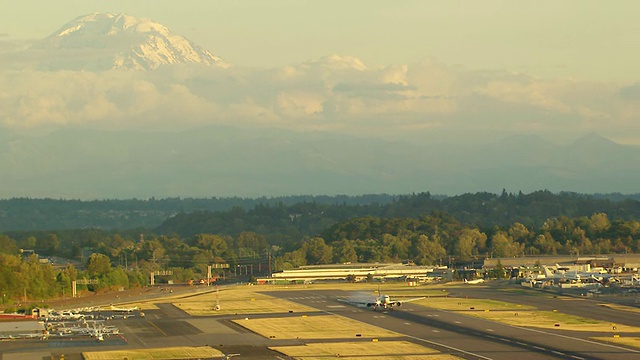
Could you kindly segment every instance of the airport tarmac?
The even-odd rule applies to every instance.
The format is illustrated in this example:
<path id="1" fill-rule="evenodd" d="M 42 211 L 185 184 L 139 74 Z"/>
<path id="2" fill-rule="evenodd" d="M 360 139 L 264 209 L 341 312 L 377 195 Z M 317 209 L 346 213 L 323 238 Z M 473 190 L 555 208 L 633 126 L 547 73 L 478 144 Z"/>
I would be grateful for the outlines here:
<path id="1" fill-rule="evenodd" d="M 527 288 L 514 288 L 518 291 L 498 291 L 492 286 L 464 286 L 450 290 L 450 295 L 455 297 L 490 298 L 496 300 L 533 306 L 541 310 L 555 310 L 559 312 L 623 325 L 638 326 L 640 322 L 640 307 L 637 312 L 621 311 L 605 306 L 605 304 L 626 304 L 633 303 L 626 298 L 611 296 L 586 297 L 563 295 L 557 293 Z"/>
<path id="2" fill-rule="evenodd" d="M 339 315 L 401 333 L 414 341 L 447 353 L 465 358 L 492 359 L 550 359 L 554 358 L 581 359 L 640 359 L 640 351 L 594 341 L 587 339 L 598 334 L 515 327 L 458 313 L 439 310 L 421 306 L 413 303 L 407 303 L 394 310 L 383 312 L 375 312 L 370 309 L 351 305 L 338 300 L 349 298 L 349 293 L 336 290 L 308 290 L 304 291 L 287 291 L 267 292 L 268 295 L 296 302 L 322 310 L 326 312 Z"/>
<path id="3" fill-rule="evenodd" d="M 640 359 L 640 351 L 588 340 L 593 333 L 530 329 L 502 324 L 454 312 L 449 312 L 407 303 L 393 311 L 379 312 L 347 304 L 338 300 L 348 298 L 350 293 L 345 291 L 308 289 L 265 291 L 256 290 L 278 298 L 300 303 L 319 310 L 304 313 L 308 316 L 335 314 L 387 329 L 404 335 L 401 339 L 466 359 L 520 359 Z M 232 322 L 248 316 L 252 318 L 299 317 L 300 313 L 242 314 L 193 317 L 170 303 L 157 303 L 157 309 L 145 310 L 145 318 L 115 319 L 110 323 L 120 329 L 121 339 L 109 338 L 99 343 L 88 340 L 63 340 L 51 342 L 35 340 L 3 342 L 0 348 L 0 360 L 60 358 L 64 354 L 66 359 L 81 359 L 81 352 L 123 349 L 156 348 L 179 346 L 210 346 L 228 354 L 238 354 L 237 359 L 288 359 L 288 357 L 267 348 L 271 346 L 300 345 L 306 343 L 327 341 L 318 339 L 269 339 L 256 334 Z M 640 314 L 622 312 L 600 306 L 597 300 L 567 300 L 546 296 L 505 293 L 482 287 L 469 286 L 449 290 L 453 295 L 487 298 L 532 305 L 542 309 L 553 309 L 587 317 L 615 319 L 621 324 L 636 322 Z M 193 296 L 213 289 L 185 289 L 183 296 Z M 358 339 L 355 333 L 353 339 L 336 339 L 331 341 L 371 341 L 371 339 Z M 151 292 L 139 295 L 148 300 L 153 298 Z"/>
<path id="4" fill-rule="evenodd" d="M 159 348 L 193 346 L 209 346 L 217 349 L 226 354 L 237 354 L 233 358 L 250 360 L 273 359 L 285 360 L 290 358 L 267 348 L 268 346 L 301 345 L 301 341 L 266 339 L 230 321 L 236 319 L 242 319 L 247 315 L 193 317 L 171 304 L 157 303 L 157 309 L 143 311 L 146 316 L 110 320 L 109 324 L 118 328 L 121 333 L 117 336 L 105 336 L 104 341 L 100 342 L 84 337 L 47 340 L 24 340 L 2 341 L 0 345 L 0 360 L 51 359 L 82 359 L 81 352 Z M 186 297 L 210 291 L 205 289 L 200 289 L 196 292 L 190 291 L 185 293 Z M 144 294 L 143 299 L 153 298 L 148 294 Z M 282 316 L 291 316 L 287 313 Z"/>

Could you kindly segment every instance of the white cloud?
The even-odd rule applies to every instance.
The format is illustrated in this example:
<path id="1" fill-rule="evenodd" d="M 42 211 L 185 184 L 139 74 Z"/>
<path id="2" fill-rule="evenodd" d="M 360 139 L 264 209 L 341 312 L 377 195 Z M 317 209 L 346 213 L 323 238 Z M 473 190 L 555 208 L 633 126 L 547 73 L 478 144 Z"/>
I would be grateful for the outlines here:
<path id="1" fill-rule="evenodd" d="M 606 136 L 634 129 L 640 110 L 635 101 L 630 101 L 636 94 L 637 86 L 563 80 L 543 80 L 524 75 L 501 72 L 473 72 L 450 67 L 432 60 L 381 68 L 367 66 L 357 58 L 345 56 L 331 56 L 277 69 L 262 70 L 237 68 L 224 69 L 198 66 L 170 66 L 147 72 L 108 71 L 94 72 L 10 70 L 0 71 L 0 122 L 5 127 L 18 130 L 37 129 L 43 127 L 76 126 L 103 128 L 154 128 L 179 130 L 214 123 L 240 126 L 281 127 L 303 130 L 318 130 L 379 135 L 410 133 L 420 129 L 443 129 L 449 131 L 476 129 L 494 130 L 502 132 L 569 133 L 596 132 Z"/>

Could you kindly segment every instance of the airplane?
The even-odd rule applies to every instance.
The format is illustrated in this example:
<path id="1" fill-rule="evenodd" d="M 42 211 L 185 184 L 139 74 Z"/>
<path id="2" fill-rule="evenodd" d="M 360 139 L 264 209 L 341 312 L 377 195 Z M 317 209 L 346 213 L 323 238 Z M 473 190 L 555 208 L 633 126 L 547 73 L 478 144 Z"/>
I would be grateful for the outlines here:
<path id="1" fill-rule="evenodd" d="M 130 308 L 117 307 L 113 305 L 111 305 L 105 310 L 120 312 L 128 312 L 128 313 L 139 310 L 137 306 Z"/>
<path id="2" fill-rule="evenodd" d="M 414 301 L 424 299 L 425 297 L 414 298 L 405 300 L 391 300 L 391 297 L 389 295 L 381 294 L 379 287 L 378 290 L 378 296 L 375 300 L 375 302 L 356 301 L 348 300 L 341 300 L 352 304 L 361 305 L 365 305 L 375 311 L 379 308 L 386 310 L 393 310 L 394 307 L 399 306 L 405 303 Z"/>
<path id="3" fill-rule="evenodd" d="M 88 333 L 89 335 L 90 336 L 96 339 L 96 342 L 103 342 L 104 340 L 104 336 L 106 333 L 107 337 L 110 332 L 105 332 L 105 328 L 103 323 L 98 326 L 97 327 L 95 323 L 94 322 L 93 327 L 92 331 L 91 328 Z"/>
<path id="4" fill-rule="evenodd" d="M 464 283 L 470 285 L 480 284 L 485 282 L 485 280 L 481 278 L 480 279 L 470 280 L 464 279 Z"/>
<path id="5" fill-rule="evenodd" d="M 597 272 L 580 272 L 572 270 L 568 267 L 563 267 L 558 264 L 555 265 L 555 270 L 546 266 L 542 266 L 545 274 L 544 280 L 552 280 L 576 282 L 597 282 L 599 283 L 615 281 L 620 275 Z"/>
<path id="6" fill-rule="evenodd" d="M 567 267 L 562 267 L 556 263 L 555 269 L 543 265 L 542 268 L 543 268 L 545 277 L 544 278 L 545 280 L 568 281 L 578 282 L 582 280 L 581 276 L 575 271 L 569 272 Z"/>
<path id="7" fill-rule="evenodd" d="M 96 342 L 102 342 L 104 341 L 104 337 L 102 332 L 101 329 L 95 329 L 92 335 L 91 333 L 91 336 L 95 338 L 96 338 Z"/>
<path id="8" fill-rule="evenodd" d="M 76 313 L 70 310 L 64 310 L 59 312 L 51 311 L 50 314 L 50 318 L 54 319 L 69 320 L 80 320 L 84 318 L 85 316 L 84 314 Z"/>

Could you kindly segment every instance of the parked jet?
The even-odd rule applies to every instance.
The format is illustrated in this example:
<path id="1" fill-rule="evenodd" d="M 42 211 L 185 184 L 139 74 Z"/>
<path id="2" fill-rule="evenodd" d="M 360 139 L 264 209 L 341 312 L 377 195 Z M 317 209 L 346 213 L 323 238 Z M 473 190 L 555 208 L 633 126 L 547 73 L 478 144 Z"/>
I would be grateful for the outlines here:
<path id="1" fill-rule="evenodd" d="M 64 310 L 59 312 L 53 311 L 50 312 L 49 317 L 53 319 L 70 320 L 80 320 L 84 318 L 86 316 L 83 314 L 77 313 L 70 310 Z"/>
<path id="2" fill-rule="evenodd" d="M 131 308 L 117 307 L 113 305 L 110 305 L 106 310 L 118 312 L 128 312 L 128 313 L 139 310 L 138 309 L 137 305 Z"/>
<path id="3" fill-rule="evenodd" d="M 480 279 L 470 280 L 464 279 L 464 283 L 470 285 L 480 284 L 485 282 L 485 280 L 481 278 Z"/>
<path id="4" fill-rule="evenodd" d="M 545 274 L 545 280 L 551 280 L 556 279 L 560 281 L 585 282 L 597 282 L 601 283 L 610 282 L 615 282 L 621 276 L 618 274 L 610 274 L 605 272 L 585 271 L 580 272 L 575 270 L 570 270 L 570 268 L 561 266 L 556 264 L 554 269 L 550 267 L 544 266 L 543 267 Z"/>

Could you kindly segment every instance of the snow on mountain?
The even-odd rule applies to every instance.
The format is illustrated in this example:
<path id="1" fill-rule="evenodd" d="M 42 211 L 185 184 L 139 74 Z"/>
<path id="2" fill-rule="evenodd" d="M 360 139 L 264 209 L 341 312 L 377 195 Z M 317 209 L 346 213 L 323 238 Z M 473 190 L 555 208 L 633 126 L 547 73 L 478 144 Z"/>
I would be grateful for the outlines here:
<path id="1" fill-rule="evenodd" d="M 201 48 L 182 36 L 176 35 L 163 25 L 148 19 L 112 13 L 95 13 L 79 17 L 68 23 L 40 42 L 34 45 L 33 49 L 45 52 L 40 67 L 49 70 L 87 70 L 92 71 L 114 69 L 152 70 L 166 64 L 200 64 L 227 67 L 227 63 L 220 58 Z"/>

